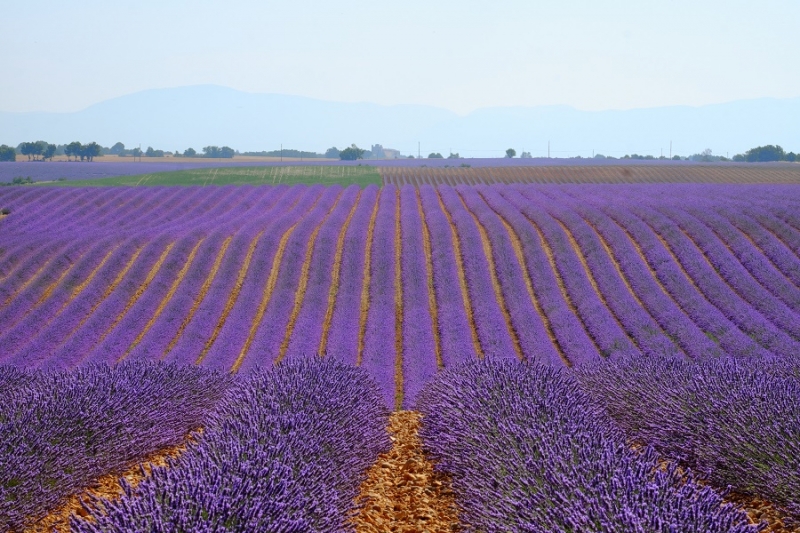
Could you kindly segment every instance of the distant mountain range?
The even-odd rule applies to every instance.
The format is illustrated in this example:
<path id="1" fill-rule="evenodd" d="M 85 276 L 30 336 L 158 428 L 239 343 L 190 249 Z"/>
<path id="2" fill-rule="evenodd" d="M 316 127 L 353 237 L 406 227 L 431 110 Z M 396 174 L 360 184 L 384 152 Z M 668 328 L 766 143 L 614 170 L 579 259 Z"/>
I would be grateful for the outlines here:
<path id="1" fill-rule="evenodd" d="M 681 106 L 612 111 L 582 111 L 566 106 L 512 107 L 483 108 L 462 116 L 448 110 L 429 106 L 331 102 L 296 96 L 247 93 L 223 87 L 208 85 L 149 90 L 108 100 L 74 113 L 24 113 L 0 112 L 0 143 L 15 145 L 21 142 L 40 139 L 55 143 L 96 141 L 108 147 L 119 140 L 129 147 L 141 146 L 172 151 L 214 145 L 227 145 L 241 151 L 273 150 L 279 147 L 320 151 L 332 146 L 342 148 L 354 142 L 365 149 L 376 143 L 416 155 L 419 143 L 421 153 L 457 151 L 464 157 L 497 157 L 509 146 L 539 156 L 547 155 L 548 141 L 554 158 L 574 155 L 591 156 L 592 152 L 618 156 L 629 153 L 668 155 L 671 140 L 674 154 L 689 155 L 710 147 L 716 155 L 735 154 L 761 144 L 781 144 L 786 150 L 800 151 L 800 98 L 786 99 L 763 98 L 697 107 Z"/>

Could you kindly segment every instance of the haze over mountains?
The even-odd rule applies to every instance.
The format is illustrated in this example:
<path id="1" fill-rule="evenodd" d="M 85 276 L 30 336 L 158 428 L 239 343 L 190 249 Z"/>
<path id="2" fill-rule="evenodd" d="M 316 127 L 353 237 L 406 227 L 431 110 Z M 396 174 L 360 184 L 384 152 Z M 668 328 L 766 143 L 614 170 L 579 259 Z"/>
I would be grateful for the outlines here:
<path id="1" fill-rule="evenodd" d="M 696 107 L 680 106 L 614 111 L 582 111 L 566 106 L 514 107 L 483 108 L 462 116 L 446 109 L 416 105 L 389 106 L 367 103 L 340 103 L 279 94 L 253 94 L 218 86 L 204 85 L 145 91 L 108 100 L 74 113 L 22 113 L 0 112 L 0 143 L 11 144 L 40 139 L 55 143 L 96 141 L 107 147 L 120 140 L 129 147 L 140 146 L 168 150 L 198 149 L 208 145 L 227 145 L 241 151 L 273 150 L 282 147 L 321 151 L 333 146 L 341 148 L 353 143 L 365 148 L 377 143 L 416 156 L 419 141 L 422 153 L 457 151 L 463 157 L 498 157 L 508 147 L 531 152 L 535 156 L 546 156 L 549 140 L 552 157 L 591 156 L 593 152 L 617 156 L 629 153 L 668 155 L 671 140 L 674 152 L 685 156 L 711 148 L 716 155 L 734 155 L 757 145 L 779 144 L 788 150 L 800 150 L 800 98 L 786 99 L 765 98 Z"/>

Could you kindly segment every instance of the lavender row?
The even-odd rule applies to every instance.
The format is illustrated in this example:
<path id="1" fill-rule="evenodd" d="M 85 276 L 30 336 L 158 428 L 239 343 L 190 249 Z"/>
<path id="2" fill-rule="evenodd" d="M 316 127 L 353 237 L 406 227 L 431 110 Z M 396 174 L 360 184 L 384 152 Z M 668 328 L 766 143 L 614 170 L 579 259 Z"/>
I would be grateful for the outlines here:
<path id="1" fill-rule="evenodd" d="M 704 297 L 720 311 L 738 330 L 730 329 L 730 339 L 727 343 L 720 337 L 720 342 L 727 353 L 734 355 L 766 355 L 765 348 L 776 354 L 783 355 L 793 355 L 800 347 L 791 337 L 777 327 L 737 294 L 703 256 L 698 248 L 678 227 L 673 221 L 657 212 L 647 212 L 637 209 L 636 213 L 656 232 L 663 238 L 685 271 Z"/>
<path id="2" fill-rule="evenodd" d="M 335 206 L 342 193 L 342 189 L 338 186 L 326 188 L 318 185 L 319 199 L 299 213 L 291 223 L 296 224 L 286 243 L 278 269 L 274 288 L 270 294 L 265 294 L 268 299 L 263 318 L 254 333 L 251 355 L 247 356 L 241 368 L 244 370 L 266 365 L 278 359 L 287 330 L 299 285 L 310 237 L 315 228 L 325 220 L 328 214 Z M 275 246 L 283 232 L 279 230 L 276 235 Z M 259 296 L 263 293 L 264 289 L 260 289 Z M 244 328 L 234 328 L 239 331 Z"/>
<path id="3" fill-rule="evenodd" d="M 489 203 L 496 209 L 501 209 L 516 233 L 520 236 L 522 249 L 526 262 L 529 276 L 543 313 L 547 316 L 553 335 L 563 355 L 570 364 L 579 363 L 599 356 L 599 351 L 587 332 L 579 317 L 572 312 L 559 288 L 557 276 L 560 274 L 551 268 L 545 248 L 545 237 L 541 234 L 536 206 L 525 198 L 514 194 L 511 190 L 504 190 L 501 196 L 516 209 L 511 209 L 498 199 Z"/>
<path id="4" fill-rule="evenodd" d="M 430 308 L 430 300 L 427 265 L 424 246 L 422 222 L 417 204 L 416 189 L 411 186 L 403 186 L 399 194 L 401 235 L 400 242 L 403 315 L 402 332 L 402 371 L 404 379 L 404 408 L 411 406 L 422 387 L 437 373 L 437 349 L 434 326 Z"/>
<path id="5" fill-rule="evenodd" d="M 12 368 L 0 367 L 0 389 L 5 389 L 0 407 L 0 529 L 18 531 L 32 525 L 69 496 L 90 486 L 97 477 L 122 470 L 156 452 L 184 443 L 188 433 L 199 428 L 232 382 L 231 378 L 199 368 L 147 363 L 130 363 L 114 367 L 91 365 L 73 372 L 48 372 L 24 373 Z M 9 375 L 16 386 L 3 386 Z"/>
<path id="6" fill-rule="evenodd" d="M 761 358 L 726 358 L 697 362 L 656 358 L 631 358 L 579 370 L 577 376 L 584 388 L 632 438 L 653 446 L 664 455 L 694 468 L 717 487 L 731 487 L 738 492 L 764 498 L 790 512 L 796 520 L 800 519 L 800 407 L 797 402 L 800 392 L 800 367 L 794 359 L 768 360 Z"/>
<path id="7" fill-rule="evenodd" d="M 552 205 L 542 207 L 551 216 L 563 224 L 566 229 L 572 234 L 603 297 L 605 303 L 630 336 L 645 355 L 681 355 L 680 349 L 660 326 L 654 317 L 641 302 L 636 294 L 627 283 L 613 256 L 606 251 L 602 238 L 581 216 L 572 209 Z"/>
<path id="8" fill-rule="evenodd" d="M 540 359 L 549 363 L 563 364 L 559 359 L 549 338 L 543 322 L 526 287 L 526 265 L 530 266 L 530 257 L 525 258 L 526 246 L 521 243 L 523 262 L 517 257 L 510 233 L 516 235 L 531 228 L 523 226 L 519 229 L 512 222 L 506 230 L 505 221 L 522 223 L 520 215 L 508 206 L 504 200 L 489 189 L 477 189 L 458 187 L 459 193 L 464 200 L 466 207 L 474 214 L 477 221 L 484 229 L 491 244 L 491 251 L 503 299 L 508 310 L 510 320 L 520 342 L 523 356 L 530 360 Z M 590 358 L 598 354 L 585 334 L 576 336 L 578 342 L 585 341 L 581 346 L 580 355 L 576 351 L 567 356 L 571 363 L 579 362 L 584 358 Z M 567 328 L 578 321 L 573 316 L 573 322 L 568 322 Z M 570 343 L 559 343 L 563 347 Z"/>
<path id="9" fill-rule="evenodd" d="M 296 201 L 279 210 L 272 220 L 262 222 L 258 228 L 260 236 L 253 252 L 249 266 L 240 263 L 241 272 L 245 275 L 238 297 L 232 292 L 225 295 L 232 305 L 228 318 L 220 317 L 215 327 L 219 327 L 219 334 L 206 355 L 208 365 L 223 369 L 232 369 L 251 331 L 251 326 L 259 327 L 261 324 L 254 324 L 260 303 L 266 295 L 268 277 L 272 276 L 273 259 L 277 251 L 279 243 L 284 234 L 300 220 L 310 219 L 316 215 L 314 207 L 321 203 L 321 188 L 309 188 Z M 262 365 L 268 363 L 272 352 L 264 348 L 263 355 L 268 359 L 260 361 Z"/>
<path id="10" fill-rule="evenodd" d="M 397 309 L 395 294 L 395 247 L 401 245 L 395 241 L 395 231 L 396 187 L 383 187 L 378 200 L 378 209 L 374 229 L 371 256 L 371 264 L 369 294 L 369 306 L 363 342 L 363 351 L 361 364 L 377 382 L 381 389 L 387 406 L 396 406 L 399 399 L 396 380 L 397 342 L 397 335 L 401 333 L 396 331 Z"/>
<path id="11" fill-rule="evenodd" d="M 422 210 L 423 222 L 430 236 L 431 256 L 434 289 L 440 328 L 440 337 L 443 363 L 446 368 L 458 362 L 471 359 L 476 356 L 476 348 L 472 341 L 473 333 L 467 313 L 465 298 L 461 290 L 458 265 L 456 259 L 451 227 L 439 204 L 439 198 L 435 190 L 428 184 L 419 188 L 419 202 Z"/>
<path id="12" fill-rule="evenodd" d="M 736 326 L 720 309 L 727 310 L 729 315 L 734 313 L 735 303 L 725 299 L 710 291 L 702 292 L 702 286 L 714 280 L 710 277 L 694 279 L 686 273 L 684 264 L 692 250 L 690 243 L 685 243 L 672 249 L 666 246 L 659 237 L 659 233 L 628 210 L 607 207 L 605 210 L 639 247 L 646 261 L 660 284 L 675 302 L 704 332 L 713 341 L 725 352 L 737 355 L 751 355 L 758 352 L 758 346 L 740 330 Z M 658 229 L 667 231 L 675 229 L 662 225 Z M 670 234 L 670 238 L 675 238 L 675 234 Z"/>
<path id="13" fill-rule="evenodd" d="M 117 275 L 131 258 L 133 252 L 143 246 L 147 239 L 136 238 L 127 242 L 118 240 L 107 242 L 107 263 L 101 271 L 94 271 L 100 264 L 82 261 L 75 265 L 75 276 L 70 275 L 28 319 L 2 334 L 9 354 L 23 347 L 19 344 L 33 340 L 29 347 L 24 350 L 28 355 L 14 358 L 19 362 L 30 365 L 41 364 L 41 355 L 50 352 L 66 340 L 63 336 L 68 334 L 89 318 L 89 310 L 102 303 L 102 296 L 112 285 Z M 91 281 L 80 294 L 73 293 L 80 285 Z M 119 357 L 122 353 L 106 354 L 107 357 Z M 13 301 L 11 308 L 17 307 L 19 302 Z M 39 331 L 38 339 L 30 331 Z M 161 285 L 169 283 L 167 278 Z M 183 284 L 179 295 L 183 294 Z"/>
<path id="14" fill-rule="evenodd" d="M 118 501 L 103 503 L 91 521 L 73 520 L 71 529 L 79 533 L 206 531 L 225 531 L 238 532 L 263 531 L 287 532 L 294 531 L 338 532 L 350 530 L 355 498 L 367 468 L 390 444 L 385 428 L 389 418 L 381 392 L 363 370 L 328 359 L 315 358 L 281 363 L 275 370 L 254 372 L 234 389 L 211 419 L 202 436 L 166 468 L 158 468 L 134 490 L 127 488 L 125 496 Z"/>
<path id="15" fill-rule="evenodd" d="M 340 285 L 335 296 L 334 307 L 328 334 L 327 345 L 323 351 L 328 355 L 333 356 L 351 364 L 356 364 L 358 359 L 360 328 L 360 318 L 361 296 L 365 281 L 364 274 L 367 237 L 371 218 L 380 194 L 379 189 L 374 186 L 368 186 L 363 192 L 344 239 L 340 275 Z"/>
<path id="16" fill-rule="evenodd" d="M 531 207 L 527 210 L 528 216 L 535 217 L 536 222 L 553 253 L 553 260 L 569 296 L 575 307 L 577 315 L 584 324 L 587 331 L 600 353 L 606 357 L 631 355 L 639 352 L 627 335 L 611 311 L 594 288 L 589 278 L 591 273 L 587 272 L 572 245 L 566 232 L 552 216 L 540 216 L 547 212 L 540 209 L 543 205 L 529 198 Z"/>
<path id="17" fill-rule="evenodd" d="M 779 291 L 775 288 L 771 291 L 764 287 L 769 287 L 769 277 L 758 264 L 769 264 L 760 251 L 754 250 L 751 244 L 747 243 L 751 250 L 759 255 L 758 261 L 746 260 L 747 268 L 741 262 L 743 256 L 735 257 L 718 235 L 692 215 L 671 215 L 678 225 L 687 232 L 703 251 L 708 259 L 732 287 L 755 308 L 779 327 L 796 338 L 800 338 L 800 315 L 792 311 L 798 304 L 788 297 L 789 303 L 775 294 L 798 292 L 797 288 L 788 283 L 794 291 L 787 289 L 784 282 L 783 289 Z"/>
<path id="18" fill-rule="evenodd" d="M 490 268 L 478 228 L 475 222 L 462 204 L 461 199 L 456 190 L 449 187 L 440 187 L 438 191 L 444 208 L 448 213 L 459 239 L 465 276 L 471 302 L 475 325 L 483 353 L 490 357 L 512 356 L 515 352 L 515 347 L 506 324 L 501 304 L 495 294 L 490 272 Z"/>
<path id="19" fill-rule="evenodd" d="M 778 300 L 783 302 L 792 309 L 800 308 L 800 289 L 796 283 L 789 279 L 768 260 L 766 262 L 764 251 L 758 247 L 753 241 L 732 222 L 720 214 L 706 210 L 698 212 L 694 209 L 689 210 L 711 230 L 747 270 L 753 278 Z M 747 221 L 744 217 L 742 222 Z"/>
<path id="20" fill-rule="evenodd" d="M 233 235 L 216 273 L 208 273 L 214 276 L 203 300 L 199 302 L 199 306 L 181 334 L 166 354 L 167 360 L 174 360 L 187 364 L 200 363 L 204 359 L 206 350 L 212 346 L 227 302 L 233 290 L 249 249 L 258 244 L 257 240 L 262 233 L 263 220 L 254 220 L 247 224 Z M 266 212 L 270 215 L 281 215 L 301 199 L 306 190 L 298 187 L 281 196 L 273 208 Z M 194 283 L 203 283 L 196 279 Z"/>
<path id="21" fill-rule="evenodd" d="M 361 196 L 359 186 L 352 185 L 344 190 L 335 207 L 318 231 L 309 267 L 306 292 L 287 346 L 287 353 L 305 357 L 319 354 L 323 332 L 323 328 L 328 310 L 328 301 L 333 281 L 333 273 L 339 236 L 341 232 L 349 229 L 348 217 L 354 216 L 359 206 L 358 202 Z"/>
<path id="22" fill-rule="evenodd" d="M 691 474 L 681 475 L 674 464 L 660 469 L 658 457 L 651 447 L 636 452 L 627 446 L 624 435 L 596 408 L 567 371 L 538 364 L 489 359 L 461 365 L 440 374 L 419 394 L 418 407 L 424 415 L 420 435 L 424 446 L 436 462 L 436 469 L 450 474 L 465 531 L 484 532 L 526 531 L 533 532 L 660 532 L 693 531 L 739 533 L 759 531 L 759 527 L 750 525 L 745 514 L 726 503 L 712 489 L 698 485 Z"/>
<path id="23" fill-rule="evenodd" d="M 671 296 L 664 291 L 651 271 L 645 259 L 641 257 L 627 233 L 605 214 L 585 203 L 576 203 L 575 209 L 597 232 L 607 243 L 613 256 L 628 283 L 649 312 L 656 320 L 661 328 L 679 345 L 683 352 L 692 357 L 699 357 L 719 355 L 721 350 L 676 303 Z"/>
<path id="24" fill-rule="evenodd" d="M 145 243 L 142 238 L 127 240 L 124 246 L 118 247 L 95 275 L 90 284 L 73 299 L 67 308 L 56 305 L 48 305 L 46 319 L 38 323 L 31 320 L 20 322 L 15 330 L 15 339 L 19 344 L 15 346 L 9 346 L 9 350 L 5 355 L 11 364 L 23 366 L 39 366 L 74 331 L 81 327 L 84 320 L 89 316 L 95 304 L 101 301 L 107 289 Z"/>
<path id="25" fill-rule="evenodd" d="M 800 249 L 800 238 L 797 231 L 778 220 L 762 208 L 752 208 L 734 211 L 728 208 L 722 211 L 723 215 L 742 232 L 767 256 L 774 266 L 796 286 L 800 286 L 800 257 L 798 253 Z"/>

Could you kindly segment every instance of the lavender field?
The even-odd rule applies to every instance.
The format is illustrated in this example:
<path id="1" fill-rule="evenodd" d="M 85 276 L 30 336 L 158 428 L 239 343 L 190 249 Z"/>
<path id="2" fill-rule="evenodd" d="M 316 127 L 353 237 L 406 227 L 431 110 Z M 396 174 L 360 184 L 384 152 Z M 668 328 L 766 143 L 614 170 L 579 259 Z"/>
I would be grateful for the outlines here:
<path id="1" fill-rule="evenodd" d="M 353 527 L 348 521 L 366 467 L 391 445 L 383 432 L 389 410 L 421 410 L 423 446 L 450 476 L 465 531 L 757 531 L 762 527 L 725 499 L 727 488 L 775 503 L 787 523 L 800 516 L 800 484 L 794 479 L 800 415 L 795 408 L 800 376 L 795 360 L 800 352 L 800 189 L 792 185 L 694 184 L 526 184 L 458 186 L 287 186 L 0 189 L 0 263 L 0 394 L 16 398 L 15 409 L 0 408 L 0 430 L 24 426 L 26 407 L 46 379 L 68 382 L 76 372 L 138 371 L 175 373 L 190 367 L 201 373 L 163 379 L 198 400 L 168 421 L 170 445 L 205 418 L 203 435 L 180 457 L 97 514 L 94 522 L 73 521 L 74 531 L 248 531 L 254 529 L 336 531 Z M 12 439 L 3 435 L 0 446 L 0 513 L 15 513 L 0 526 L 20 531 L 49 510 L 31 501 L 52 502 L 86 481 L 69 474 L 61 490 L 39 499 L 20 479 L 43 477 L 40 466 L 14 466 Z M 769 390 L 763 409 L 738 417 L 736 406 L 754 402 L 752 390 Z M 164 445 L 142 438 L 136 461 Z M 91 431 L 68 446 L 86 451 L 97 438 Z M 129 411 L 107 427 L 137 427 Z M 60 454 L 53 443 L 43 442 L 29 454 Z M 677 464 L 697 471 L 710 487 L 680 473 Z M 690 403 L 708 391 L 708 412 Z M 122 467 L 106 460 L 87 474 Z M 154 407 L 142 407 L 144 414 L 166 409 L 153 394 Z M 196 385 L 206 379 L 220 384 L 204 393 Z M 206 487 L 189 500 L 184 497 L 191 486 Z M 662 459 L 675 462 L 653 477 Z M 783 438 L 764 438 L 763 426 Z M 287 431 L 270 433 L 276 419 Z M 704 446 L 708 455 L 687 454 Z"/>
<path id="2" fill-rule="evenodd" d="M 18 177 L 31 177 L 34 181 L 87 180 L 202 169 L 263 167 L 345 167 L 364 166 L 375 167 L 381 172 L 385 184 L 403 185 L 407 184 L 466 184 L 504 182 L 563 183 L 578 182 L 689 182 L 800 183 L 800 165 L 782 162 L 764 163 L 699 163 L 691 161 L 606 159 L 529 158 L 399 159 L 341 161 L 330 160 L 280 161 L 263 161 L 228 159 L 214 159 L 191 161 L 149 160 L 138 162 L 110 157 L 91 162 L 67 161 L 21 161 L 0 163 L 0 182 L 9 182 Z"/>

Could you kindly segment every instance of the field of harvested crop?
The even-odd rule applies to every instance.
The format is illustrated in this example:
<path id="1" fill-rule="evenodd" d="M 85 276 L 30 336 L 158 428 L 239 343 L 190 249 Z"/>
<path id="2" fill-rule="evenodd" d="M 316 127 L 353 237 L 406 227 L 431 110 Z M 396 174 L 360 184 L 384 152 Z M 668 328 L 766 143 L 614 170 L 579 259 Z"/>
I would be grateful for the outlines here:
<path id="1" fill-rule="evenodd" d="M 453 166 L 448 167 L 404 166 L 379 167 L 384 184 L 403 185 L 473 185 L 501 183 L 549 183 L 558 184 L 581 183 L 778 183 L 795 184 L 800 183 L 800 165 L 765 165 L 675 164 L 671 162 L 643 165 L 631 161 L 624 164 L 607 164 L 516 166 L 479 167 Z"/>
<path id="2" fill-rule="evenodd" d="M 189 187 L 11 187 L 0 189 L 0 276 L 0 531 L 69 530 L 86 533 L 136 531 L 548 531 L 715 532 L 800 531 L 800 188 L 800 172 L 789 167 L 718 171 L 717 167 L 602 167 L 461 168 L 317 166 L 204 169 L 112 179 L 123 185 L 185 184 Z"/>

